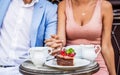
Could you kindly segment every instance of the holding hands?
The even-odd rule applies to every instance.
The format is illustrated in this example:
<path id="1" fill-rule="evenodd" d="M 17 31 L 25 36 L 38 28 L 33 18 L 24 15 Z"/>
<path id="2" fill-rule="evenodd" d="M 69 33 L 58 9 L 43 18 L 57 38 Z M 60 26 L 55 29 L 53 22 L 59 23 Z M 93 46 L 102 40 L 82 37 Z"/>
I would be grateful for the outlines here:
<path id="1" fill-rule="evenodd" d="M 45 41 L 46 46 L 53 48 L 52 56 L 53 55 L 54 55 L 62 49 L 63 45 L 63 40 L 60 40 L 58 36 L 56 35 L 51 35 L 51 38 L 46 40 Z"/>

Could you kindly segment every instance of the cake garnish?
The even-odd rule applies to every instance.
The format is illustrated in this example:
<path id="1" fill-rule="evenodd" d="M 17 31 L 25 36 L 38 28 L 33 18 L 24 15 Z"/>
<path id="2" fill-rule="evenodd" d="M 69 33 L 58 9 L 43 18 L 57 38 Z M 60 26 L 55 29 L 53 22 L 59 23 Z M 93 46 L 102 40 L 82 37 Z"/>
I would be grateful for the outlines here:
<path id="1" fill-rule="evenodd" d="M 70 49 L 64 49 L 60 51 L 60 55 L 65 56 L 74 57 L 76 53 L 75 52 L 73 48 L 68 48 Z"/>

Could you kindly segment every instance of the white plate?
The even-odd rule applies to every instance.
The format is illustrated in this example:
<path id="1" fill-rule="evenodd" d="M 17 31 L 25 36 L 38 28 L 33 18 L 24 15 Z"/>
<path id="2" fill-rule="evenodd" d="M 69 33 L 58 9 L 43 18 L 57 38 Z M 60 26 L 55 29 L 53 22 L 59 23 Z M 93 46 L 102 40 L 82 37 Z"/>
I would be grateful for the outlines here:
<path id="1" fill-rule="evenodd" d="M 86 66 L 91 63 L 89 62 L 91 61 L 89 61 L 85 59 L 81 59 L 75 58 L 74 61 L 74 66 L 63 66 L 57 65 L 56 60 L 51 60 L 47 62 L 45 62 L 46 65 L 50 67 L 58 68 L 58 69 L 71 70 L 75 69 Z"/>

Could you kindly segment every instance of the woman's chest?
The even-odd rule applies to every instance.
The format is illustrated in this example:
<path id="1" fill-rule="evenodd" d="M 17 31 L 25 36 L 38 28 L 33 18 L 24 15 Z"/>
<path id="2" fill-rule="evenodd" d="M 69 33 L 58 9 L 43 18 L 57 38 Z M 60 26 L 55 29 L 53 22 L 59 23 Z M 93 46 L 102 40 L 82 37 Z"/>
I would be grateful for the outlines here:
<path id="1" fill-rule="evenodd" d="M 101 37 L 102 29 L 102 23 L 100 21 L 94 20 L 96 21 L 92 21 L 92 22 L 87 24 L 83 26 L 78 25 L 71 22 L 72 23 L 68 22 L 67 21 L 66 28 L 66 34 L 68 39 L 76 39 L 85 38 L 83 39 L 87 38 L 85 39 L 91 39 L 89 38 L 93 39 Z"/>

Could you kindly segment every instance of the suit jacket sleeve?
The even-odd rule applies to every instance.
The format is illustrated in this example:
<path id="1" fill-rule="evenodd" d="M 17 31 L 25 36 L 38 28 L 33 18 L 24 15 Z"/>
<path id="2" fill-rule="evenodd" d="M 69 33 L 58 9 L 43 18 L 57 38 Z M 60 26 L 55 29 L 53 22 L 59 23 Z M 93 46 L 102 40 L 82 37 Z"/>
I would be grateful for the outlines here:
<path id="1" fill-rule="evenodd" d="M 46 17 L 47 15 L 46 20 L 46 21 L 45 25 L 46 23 L 45 27 L 46 25 L 45 29 L 46 27 L 45 32 L 45 39 L 47 39 L 51 37 L 50 35 L 56 34 L 57 26 L 57 6 L 58 5 L 54 4 L 51 6 L 48 5 L 46 11 Z"/>

